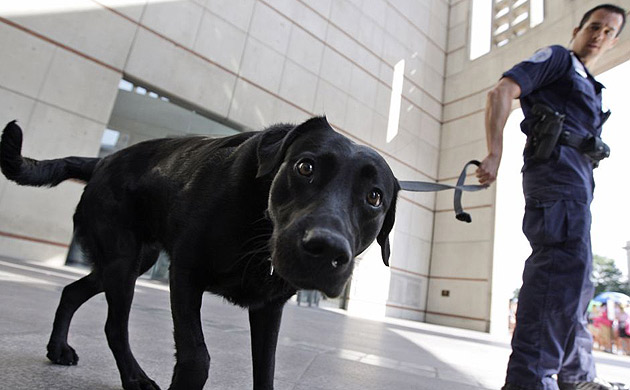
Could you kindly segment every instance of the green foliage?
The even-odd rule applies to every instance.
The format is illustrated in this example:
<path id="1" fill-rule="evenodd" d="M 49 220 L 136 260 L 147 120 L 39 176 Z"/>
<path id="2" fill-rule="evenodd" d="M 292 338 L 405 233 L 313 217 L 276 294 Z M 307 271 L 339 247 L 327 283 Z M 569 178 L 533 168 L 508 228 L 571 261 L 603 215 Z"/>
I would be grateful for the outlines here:
<path id="1" fill-rule="evenodd" d="M 621 292 L 630 295 L 630 281 L 623 281 L 623 276 L 620 270 L 616 266 L 614 260 L 612 259 L 597 255 L 593 255 L 593 269 L 591 279 L 595 286 L 595 296 L 602 292 L 611 291 Z"/>
<path id="2" fill-rule="evenodd" d="M 516 288 L 513 292 L 513 299 L 518 299 L 520 292 L 520 288 Z"/>

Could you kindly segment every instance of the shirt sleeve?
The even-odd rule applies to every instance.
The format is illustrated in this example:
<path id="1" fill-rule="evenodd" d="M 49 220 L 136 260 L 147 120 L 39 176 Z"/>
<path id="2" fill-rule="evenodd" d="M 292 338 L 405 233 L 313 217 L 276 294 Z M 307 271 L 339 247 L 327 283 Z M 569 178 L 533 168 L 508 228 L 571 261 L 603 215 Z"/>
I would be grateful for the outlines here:
<path id="1" fill-rule="evenodd" d="M 570 52 L 566 48 L 556 45 L 544 48 L 539 50 L 528 59 L 517 64 L 509 70 L 504 73 L 502 77 L 508 77 L 517 83 L 521 89 L 521 93 L 520 97 L 524 97 L 537 89 L 545 86 L 555 81 L 564 75 L 571 66 Z"/>

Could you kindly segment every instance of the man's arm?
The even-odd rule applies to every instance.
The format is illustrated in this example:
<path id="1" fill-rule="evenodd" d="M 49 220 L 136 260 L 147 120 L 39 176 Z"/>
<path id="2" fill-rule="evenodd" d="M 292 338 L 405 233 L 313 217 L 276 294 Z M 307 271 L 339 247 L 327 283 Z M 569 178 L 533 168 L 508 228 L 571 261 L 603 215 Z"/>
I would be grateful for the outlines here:
<path id="1" fill-rule="evenodd" d="M 482 162 L 476 173 L 479 182 L 484 185 L 491 185 L 496 179 L 501 159 L 503 147 L 503 131 L 508 117 L 511 111 L 512 101 L 520 96 L 521 92 L 520 86 L 514 81 L 507 77 L 503 77 L 497 84 L 487 95 L 485 118 L 486 135 L 488 148 L 488 155 Z"/>

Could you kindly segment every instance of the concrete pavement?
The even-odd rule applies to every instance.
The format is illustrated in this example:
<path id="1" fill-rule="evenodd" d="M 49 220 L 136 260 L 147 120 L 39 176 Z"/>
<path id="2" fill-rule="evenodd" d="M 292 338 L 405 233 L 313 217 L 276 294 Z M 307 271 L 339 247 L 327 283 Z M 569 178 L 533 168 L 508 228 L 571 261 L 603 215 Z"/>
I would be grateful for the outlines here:
<path id="1" fill-rule="evenodd" d="M 376 321 L 348 316 L 342 311 L 302 307 L 290 302 L 285 308 L 277 354 L 276 390 L 328 390 L 437 389 L 454 390 L 499 389 L 502 385 L 506 363 L 510 352 L 508 339 L 482 333 L 394 319 Z M 109 351 L 103 330 L 106 316 L 106 302 L 102 294 L 89 301 L 77 312 L 70 331 L 70 342 L 80 356 L 78 366 L 68 367 L 50 364 L 45 357 L 45 349 L 61 290 L 67 284 L 84 274 L 85 270 L 69 267 L 57 267 L 9 259 L 0 259 L 0 389 L 120 389 L 121 385 L 113 357 Z M 206 389 L 252 389 L 248 318 L 246 311 L 223 302 L 220 298 L 205 294 L 202 316 L 206 341 L 212 358 L 210 376 Z M 163 388 L 168 388 L 174 362 L 174 350 L 167 286 L 141 279 L 137 285 L 130 323 L 131 344 L 137 359 L 149 375 Z M 596 353 L 599 375 L 611 381 L 630 381 L 630 357 Z"/>

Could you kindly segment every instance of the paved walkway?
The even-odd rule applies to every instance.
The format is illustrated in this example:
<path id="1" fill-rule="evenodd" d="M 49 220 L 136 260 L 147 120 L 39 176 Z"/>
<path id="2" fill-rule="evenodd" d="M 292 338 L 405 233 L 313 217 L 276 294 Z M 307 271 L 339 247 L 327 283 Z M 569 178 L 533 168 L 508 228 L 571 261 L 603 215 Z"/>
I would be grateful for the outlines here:
<path id="1" fill-rule="evenodd" d="M 350 317 L 341 311 L 302 307 L 290 302 L 285 309 L 277 355 L 276 390 L 429 390 L 499 389 L 502 384 L 506 362 L 510 352 L 508 340 L 482 333 L 394 319 L 378 321 Z M 86 271 L 69 267 L 51 267 L 38 263 L 32 263 L 0 258 L 0 389 L 121 389 L 114 360 L 107 346 L 103 330 L 106 312 L 104 295 L 97 296 L 83 306 L 77 313 L 71 329 L 70 340 L 80 357 L 79 366 L 67 367 L 49 364 L 45 356 L 45 348 L 61 289 Z M 247 312 L 224 302 L 217 297 L 206 294 L 202 316 L 207 343 L 212 357 L 210 377 L 205 389 L 251 389 L 251 366 Z M 168 289 L 162 284 L 141 280 L 137 286 L 130 326 L 132 348 L 144 370 L 163 388 L 168 388 L 174 362 L 171 320 L 168 299 Z M 600 375 L 612 381 L 630 381 L 630 357 L 596 353 Z"/>

